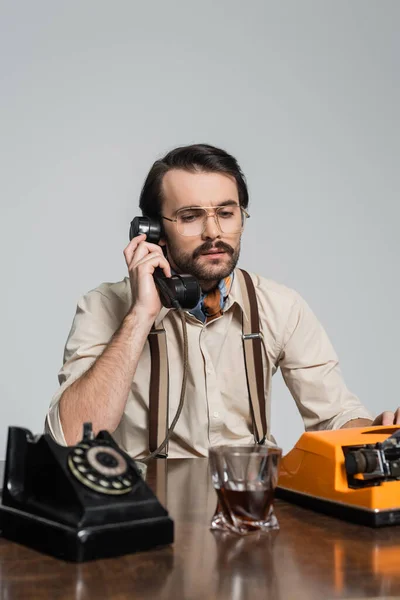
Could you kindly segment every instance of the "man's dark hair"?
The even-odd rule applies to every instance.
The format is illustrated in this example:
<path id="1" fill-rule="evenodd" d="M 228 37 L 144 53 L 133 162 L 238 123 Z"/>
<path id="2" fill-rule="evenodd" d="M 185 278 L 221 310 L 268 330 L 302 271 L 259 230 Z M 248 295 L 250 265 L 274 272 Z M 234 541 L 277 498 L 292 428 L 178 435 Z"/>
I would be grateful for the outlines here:
<path id="1" fill-rule="evenodd" d="M 191 172 L 215 172 L 231 176 L 236 180 L 240 205 L 246 209 L 248 205 L 248 192 L 245 178 L 235 158 L 223 150 L 206 144 L 199 144 L 175 148 L 163 158 L 154 163 L 146 179 L 141 192 L 139 205 L 143 214 L 149 217 L 158 219 L 161 214 L 162 190 L 162 181 L 165 174 L 172 169 L 182 169 Z"/>

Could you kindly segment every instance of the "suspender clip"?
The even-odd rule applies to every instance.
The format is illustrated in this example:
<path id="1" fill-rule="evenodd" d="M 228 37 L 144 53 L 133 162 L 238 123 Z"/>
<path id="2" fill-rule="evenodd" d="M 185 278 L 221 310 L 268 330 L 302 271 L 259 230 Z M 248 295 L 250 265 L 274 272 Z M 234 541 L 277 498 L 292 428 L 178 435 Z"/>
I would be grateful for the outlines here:
<path id="1" fill-rule="evenodd" d="M 242 334 L 242 338 L 243 340 L 252 339 L 263 339 L 263 337 L 262 333 L 258 333 Z"/>

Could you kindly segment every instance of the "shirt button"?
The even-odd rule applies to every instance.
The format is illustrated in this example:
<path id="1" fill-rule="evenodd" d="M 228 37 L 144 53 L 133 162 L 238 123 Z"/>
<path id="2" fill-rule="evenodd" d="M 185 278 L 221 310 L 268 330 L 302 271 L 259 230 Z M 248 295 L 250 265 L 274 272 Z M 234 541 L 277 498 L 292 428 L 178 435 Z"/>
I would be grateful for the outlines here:
<path id="1" fill-rule="evenodd" d="M 208 375 L 211 375 L 212 374 L 212 370 L 209 368 L 208 367 L 206 371 Z"/>
<path id="2" fill-rule="evenodd" d="M 218 411 L 214 411 L 213 416 L 214 418 L 218 418 L 219 417 L 219 413 Z"/>

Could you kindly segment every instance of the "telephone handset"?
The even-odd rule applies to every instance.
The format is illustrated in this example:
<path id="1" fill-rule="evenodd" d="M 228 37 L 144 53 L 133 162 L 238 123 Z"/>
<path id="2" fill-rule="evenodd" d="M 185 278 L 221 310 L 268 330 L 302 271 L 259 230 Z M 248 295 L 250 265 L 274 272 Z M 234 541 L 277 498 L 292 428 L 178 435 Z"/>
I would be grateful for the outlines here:
<path id="1" fill-rule="evenodd" d="M 154 274 L 154 279 L 163 305 L 168 308 L 180 308 L 187 309 L 194 308 L 199 302 L 201 291 L 198 281 L 191 275 L 187 274 L 177 274 L 169 278 L 165 276 L 161 268 L 156 268 Z M 145 216 L 141 217 L 136 217 L 131 221 L 129 235 L 130 240 L 141 234 L 146 234 L 146 242 L 158 244 L 161 237 L 161 225 L 159 221 Z"/>

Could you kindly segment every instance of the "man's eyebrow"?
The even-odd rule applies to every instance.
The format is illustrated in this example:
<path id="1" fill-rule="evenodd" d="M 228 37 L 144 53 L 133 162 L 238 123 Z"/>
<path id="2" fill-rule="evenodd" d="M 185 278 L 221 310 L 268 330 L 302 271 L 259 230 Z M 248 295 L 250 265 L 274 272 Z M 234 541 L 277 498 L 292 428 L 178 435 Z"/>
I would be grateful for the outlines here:
<path id="1" fill-rule="evenodd" d="M 239 205 L 238 202 L 237 202 L 234 200 L 228 199 L 230 200 L 226 200 L 218 204 L 218 206 L 224 206 Z"/>
<path id="2" fill-rule="evenodd" d="M 215 207 L 226 206 L 232 206 L 234 205 L 239 206 L 238 202 L 232 199 L 227 199 L 215 205 Z M 204 207 L 198 205 L 194 205 L 190 204 L 192 205 L 182 206 L 173 212 L 174 217 L 178 211 L 185 209 L 203 208 Z"/>

